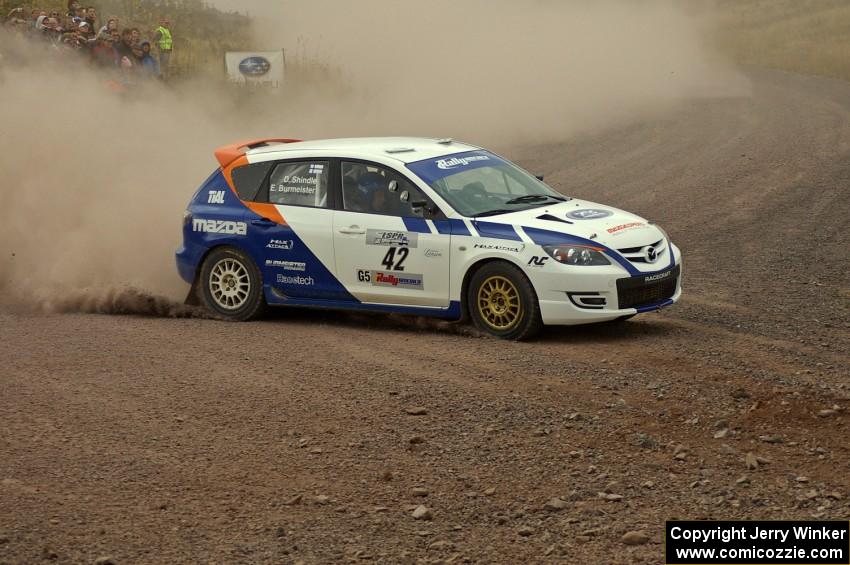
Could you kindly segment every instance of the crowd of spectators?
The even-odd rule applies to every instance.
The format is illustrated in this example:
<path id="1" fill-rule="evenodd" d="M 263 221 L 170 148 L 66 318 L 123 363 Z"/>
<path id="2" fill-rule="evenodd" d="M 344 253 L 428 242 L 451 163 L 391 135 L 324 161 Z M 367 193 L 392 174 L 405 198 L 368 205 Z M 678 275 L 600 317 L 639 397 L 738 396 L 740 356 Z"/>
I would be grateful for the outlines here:
<path id="1" fill-rule="evenodd" d="M 169 61 L 173 45 L 169 19 L 161 19 L 160 26 L 149 34 L 149 41 L 138 27 L 122 27 L 118 17 L 110 17 L 102 22 L 96 8 L 92 6 L 85 7 L 76 0 L 69 0 L 66 13 L 34 9 L 28 12 L 22 8 L 15 8 L 6 16 L 5 29 L 20 37 L 33 39 L 44 43 L 62 55 L 75 54 L 99 68 L 115 71 L 123 82 L 130 83 L 151 79 L 167 78 L 169 69 Z"/>

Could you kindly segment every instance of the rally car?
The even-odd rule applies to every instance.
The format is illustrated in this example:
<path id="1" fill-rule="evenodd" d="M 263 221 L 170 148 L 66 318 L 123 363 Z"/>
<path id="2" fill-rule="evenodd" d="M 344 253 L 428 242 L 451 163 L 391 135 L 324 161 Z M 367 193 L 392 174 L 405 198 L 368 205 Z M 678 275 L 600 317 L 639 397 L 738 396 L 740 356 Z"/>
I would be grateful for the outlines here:
<path id="1" fill-rule="evenodd" d="M 177 252 L 178 273 L 193 286 L 191 295 L 220 317 L 242 322 L 258 317 L 267 306 L 300 306 L 411 314 L 454 320 L 470 319 L 479 329 L 504 339 L 529 339 L 545 325 L 569 325 L 619 320 L 674 304 L 681 297 L 681 252 L 658 225 L 625 211 L 562 195 L 519 167 L 485 149 L 447 139 L 365 138 L 313 141 L 262 139 L 222 147 L 215 152 L 220 165 L 195 194 L 184 216 L 183 243 Z"/>

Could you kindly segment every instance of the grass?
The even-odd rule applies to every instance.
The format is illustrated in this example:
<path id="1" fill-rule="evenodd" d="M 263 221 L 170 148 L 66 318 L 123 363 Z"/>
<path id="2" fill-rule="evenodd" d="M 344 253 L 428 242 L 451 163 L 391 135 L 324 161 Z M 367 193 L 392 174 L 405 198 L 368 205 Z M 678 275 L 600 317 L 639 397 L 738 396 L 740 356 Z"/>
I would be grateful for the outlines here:
<path id="1" fill-rule="evenodd" d="M 821 75 L 850 80 L 850 3 L 846 0 L 718 0 L 718 32 L 716 38 L 721 49 L 741 64 L 781 69 L 807 74 Z"/>

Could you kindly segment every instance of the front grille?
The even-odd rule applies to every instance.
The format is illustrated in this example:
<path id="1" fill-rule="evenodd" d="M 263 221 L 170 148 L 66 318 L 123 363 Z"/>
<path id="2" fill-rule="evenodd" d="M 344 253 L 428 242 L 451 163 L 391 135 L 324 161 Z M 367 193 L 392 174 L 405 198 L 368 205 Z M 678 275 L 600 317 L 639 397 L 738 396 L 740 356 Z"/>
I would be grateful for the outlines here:
<path id="1" fill-rule="evenodd" d="M 667 277 L 661 280 L 645 280 L 658 275 L 646 275 L 620 279 L 617 282 L 619 309 L 636 308 L 655 304 L 670 298 L 675 294 L 680 271 L 680 267 L 676 266 Z"/>
<path id="2" fill-rule="evenodd" d="M 624 248 L 617 249 L 618 252 L 631 262 L 636 263 L 649 263 L 646 257 L 646 251 L 649 247 L 653 247 L 656 251 L 656 258 L 653 262 L 661 261 L 667 249 L 666 241 L 662 239 L 654 243 L 640 247 Z"/>

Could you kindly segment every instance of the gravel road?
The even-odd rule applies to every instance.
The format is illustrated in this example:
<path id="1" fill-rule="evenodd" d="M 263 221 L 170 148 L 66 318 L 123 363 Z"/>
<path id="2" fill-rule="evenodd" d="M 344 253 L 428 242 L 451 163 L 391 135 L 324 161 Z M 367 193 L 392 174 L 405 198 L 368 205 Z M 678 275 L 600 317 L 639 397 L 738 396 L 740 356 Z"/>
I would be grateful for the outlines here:
<path id="1" fill-rule="evenodd" d="M 681 305 L 618 325 L 552 329 L 534 343 L 507 343 L 482 337 L 469 328 L 411 318 L 284 311 L 263 322 L 239 325 L 208 320 L 153 317 L 0 313 L 0 563 L 346 563 L 660 563 L 665 519 L 847 519 L 850 514 L 850 444 L 847 440 L 850 388 L 850 83 L 761 70 L 753 73 L 753 97 L 697 100 L 662 118 L 557 145 L 514 148 L 506 153 L 563 192 L 627 209 L 660 222 L 685 253 L 685 294 Z"/>

